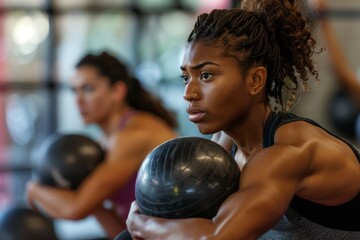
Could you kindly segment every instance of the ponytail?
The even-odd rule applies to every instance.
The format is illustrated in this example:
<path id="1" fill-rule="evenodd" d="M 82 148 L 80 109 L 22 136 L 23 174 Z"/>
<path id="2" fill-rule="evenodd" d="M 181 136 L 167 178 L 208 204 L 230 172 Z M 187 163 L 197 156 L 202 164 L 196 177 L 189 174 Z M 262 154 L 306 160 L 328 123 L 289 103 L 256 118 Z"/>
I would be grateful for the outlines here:
<path id="1" fill-rule="evenodd" d="M 223 49 L 225 56 L 234 57 L 243 68 L 244 73 L 255 64 L 266 66 L 268 72 L 268 76 L 266 86 L 266 94 L 269 98 L 273 97 L 280 106 L 282 110 L 289 110 L 294 104 L 297 98 L 296 91 L 308 91 L 309 74 L 318 78 L 318 73 L 314 67 L 314 63 L 311 57 L 315 52 L 315 41 L 312 37 L 309 28 L 308 22 L 301 12 L 296 0 L 247 0 L 241 4 L 241 8 L 217 10 L 199 16 L 188 39 L 188 43 L 197 41 L 208 42 L 213 42 Z M 283 97 L 286 90 L 290 90 L 290 94 L 284 101 Z"/>
<path id="2" fill-rule="evenodd" d="M 128 93 L 126 99 L 128 104 L 135 109 L 152 113 L 165 121 L 169 125 L 174 128 L 177 126 L 174 116 L 167 111 L 163 106 L 159 98 L 157 98 L 144 89 L 141 84 L 139 80 L 134 77 L 132 77 L 129 82 L 128 89 Z"/>
<path id="3" fill-rule="evenodd" d="M 318 72 L 315 70 L 312 56 L 315 51 L 316 41 L 312 38 L 310 30 L 309 22 L 301 8 L 297 3 L 300 1 L 288 0 L 270 0 L 265 1 L 257 1 L 258 3 L 252 6 L 253 11 L 266 26 L 270 39 L 275 40 L 280 52 L 279 61 L 280 66 L 279 71 L 274 76 L 273 81 L 269 81 L 267 87 L 269 94 L 276 97 L 279 96 L 279 100 L 286 110 L 291 108 L 294 104 L 296 99 L 295 92 L 299 87 L 299 83 L 306 92 L 309 88 L 309 74 L 313 75 L 318 79 Z M 286 104 L 283 104 L 282 93 L 283 87 L 290 91 L 290 95 Z"/>

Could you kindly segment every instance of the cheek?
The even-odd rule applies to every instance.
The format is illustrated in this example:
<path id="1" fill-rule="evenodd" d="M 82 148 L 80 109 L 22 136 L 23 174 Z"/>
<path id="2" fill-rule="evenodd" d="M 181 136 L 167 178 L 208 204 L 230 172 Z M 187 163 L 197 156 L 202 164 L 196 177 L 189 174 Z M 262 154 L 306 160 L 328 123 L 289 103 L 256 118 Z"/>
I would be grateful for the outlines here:
<path id="1" fill-rule="evenodd" d="M 85 103 L 86 103 L 88 107 L 93 108 L 95 108 L 102 104 L 101 103 L 102 99 L 98 96 L 94 94 L 89 94 L 85 99 Z"/>
<path id="2" fill-rule="evenodd" d="M 112 101 L 111 100 L 111 99 L 104 97 L 96 99 L 96 102 L 95 100 L 93 106 L 98 110 L 103 112 L 107 112 L 112 109 L 113 105 Z"/>
<path id="3" fill-rule="evenodd" d="M 233 85 L 229 84 L 224 86 L 219 87 L 215 87 L 204 92 L 205 97 L 209 102 L 211 109 L 213 106 L 216 110 L 220 111 L 230 109 L 236 107 L 238 107 L 239 104 L 243 104 L 244 100 L 247 98 L 245 93 L 241 86 L 237 85 Z"/>
<path id="4" fill-rule="evenodd" d="M 91 118 L 95 119 L 95 121 L 96 121 L 107 118 L 113 112 L 114 108 L 113 103 L 112 105 L 108 98 L 103 98 L 92 99 L 91 105 L 89 108 L 90 113 L 88 114 L 91 114 Z"/>
<path id="5" fill-rule="evenodd" d="M 95 92 L 87 96 L 85 101 L 88 108 L 94 110 L 101 111 L 107 109 L 110 101 L 110 99 L 109 95 L 99 91 L 100 92 Z"/>
<path id="6" fill-rule="evenodd" d="M 249 109 L 250 103 L 250 99 L 246 91 L 242 86 L 236 85 L 229 86 L 219 89 L 217 89 L 212 98 L 208 98 L 212 101 L 208 103 L 210 108 L 211 108 L 211 112 L 213 116 L 221 121 L 221 125 L 226 125 L 231 124 L 235 121 L 239 120 Z"/>

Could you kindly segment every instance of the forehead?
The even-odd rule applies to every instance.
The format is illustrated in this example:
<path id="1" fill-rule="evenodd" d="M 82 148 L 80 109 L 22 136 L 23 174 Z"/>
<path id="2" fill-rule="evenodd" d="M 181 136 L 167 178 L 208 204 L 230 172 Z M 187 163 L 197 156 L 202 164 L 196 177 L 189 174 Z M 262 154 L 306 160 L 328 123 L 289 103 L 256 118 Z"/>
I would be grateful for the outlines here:
<path id="1" fill-rule="evenodd" d="M 210 61 L 220 63 L 228 58 L 224 56 L 221 48 L 214 46 L 209 45 L 211 44 L 197 43 L 190 43 L 185 49 L 182 64 L 183 67 L 196 65 L 202 62 L 206 61 Z"/>
<path id="2" fill-rule="evenodd" d="M 69 85 L 76 88 L 85 86 L 89 85 L 94 86 L 104 86 L 109 84 L 109 82 L 108 78 L 100 74 L 97 68 L 90 65 L 83 65 L 76 69 L 74 73 L 70 78 L 69 81 Z"/>
<path id="3" fill-rule="evenodd" d="M 100 76 L 98 69 L 96 67 L 89 65 L 84 65 L 79 67 L 78 67 L 75 72 L 75 75 L 80 76 L 92 76 L 96 77 Z"/>
<path id="4" fill-rule="evenodd" d="M 101 78 L 101 75 L 100 75 L 98 70 L 94 67 L 89 65 L 83 65 L 76 69 L 74 73 L 72 79 L 71 77 L 72 82 L 88 82 L 95 81 L 100 78 Z"/>

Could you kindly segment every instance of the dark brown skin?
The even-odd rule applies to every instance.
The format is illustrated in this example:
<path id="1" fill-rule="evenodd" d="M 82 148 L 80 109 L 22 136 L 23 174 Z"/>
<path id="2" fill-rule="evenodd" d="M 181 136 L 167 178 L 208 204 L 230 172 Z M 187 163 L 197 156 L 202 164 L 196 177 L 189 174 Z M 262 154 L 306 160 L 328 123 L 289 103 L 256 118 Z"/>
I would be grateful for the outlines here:
<path id="1" fill-rule="evenodd" d="M 200 131 L 205 134 L 215 133 L 213 139 L 229 151 L 232 143 L 237 143 L 238 149 L 235 159 L 242 170 L 239 191 L 226 200 L 215 217 L 211 220 L 194 218 L 195 219 L 170 220 L 140 215 L 136 203 L 134 202 L 127 221 L 127 226 L 132 236 L 138 239 L 154 240 L 199 239 L 234 239 L 247 240 L 256 239 L 276 224 L 284 213 L 294 195 L 325 205 L 334 206 L 347 202 L 360 192 L 360 166 L 353 151 L 343 142 L 327 133 L 323 130 L 306 122 L 300 121 L 283 125 L 276 132 L 274 145 L 263 150 L 262 144 L 264 123 L 271 110 L 270 106 L 265 101 L 264 85 L 267 79 L 267 69 L 262 66 L 252 66 L 244 77 L 235 59 L 222 56 L 222 49 L 199 42 L 191 44 L 187 47 L 181 68 L 185 84 L 184 98 L 189 104 L 190 119 L 196 123 Z"/>

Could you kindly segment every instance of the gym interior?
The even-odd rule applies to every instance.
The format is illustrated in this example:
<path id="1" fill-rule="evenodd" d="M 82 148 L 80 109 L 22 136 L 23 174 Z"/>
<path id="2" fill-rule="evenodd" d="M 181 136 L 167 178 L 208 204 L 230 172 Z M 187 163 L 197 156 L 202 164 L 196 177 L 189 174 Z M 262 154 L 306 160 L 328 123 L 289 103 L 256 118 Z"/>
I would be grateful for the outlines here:
<path id="1" fill-rule="evenodd" d="M 108 51 L 125 61 L 144 88 L 160 98 L 167 108 L 171 109 L 175 114 L 178 125 L 176 130 L 179 136 L 196 136 L 210 139 L 212 136 L 200 134 L 194 123 L 190 122 L 186 110 L 186 103 L 183 99 L 183 87 L 179 67 L 187 37 L 199 13 L 208 12 L 217 8 L 232 8 L 238 6 L 238 1 L 224 0 L 104 0 L 100 1 L 78 0 L 0 0 L 0 170 L 0 213 L 17 202 L 26 204 L 25 187 L 27 181 L 33 177 L 33 168 L 39 148 L 46 138 L 56 132 L 81 134 L 100 141 L 103 136 L 97 126 L 84 124 L 77 109 L 73 93 L 68 82 L 74 71 L 74 67 L 81 56 L 88 52 L 98 53 Z M 301 100 L 291 112 L 313 119 L 327 129 L 348 140 L 356 146 L 360 148 L 360 108 L 334 72 L 334 67 L 320 25 L 315 22 L 313 29 L 318 46 L 325 48 L 315 59 L 320 78 L 310 86 L 310 93 L 301 96 Z M 331 23 L 333 31 L 349 67 L 357 77 L 360 85 L 360 2 L 356 0 L 328 0 L 329 9 L 326 16 Z M 81 220 L 71 220 L 53 219 L 54 227 L 59 240 L 107 239 L 104 231 L 91 215 Z M 311 16 L 315 19 L 320 16 Z"/>

